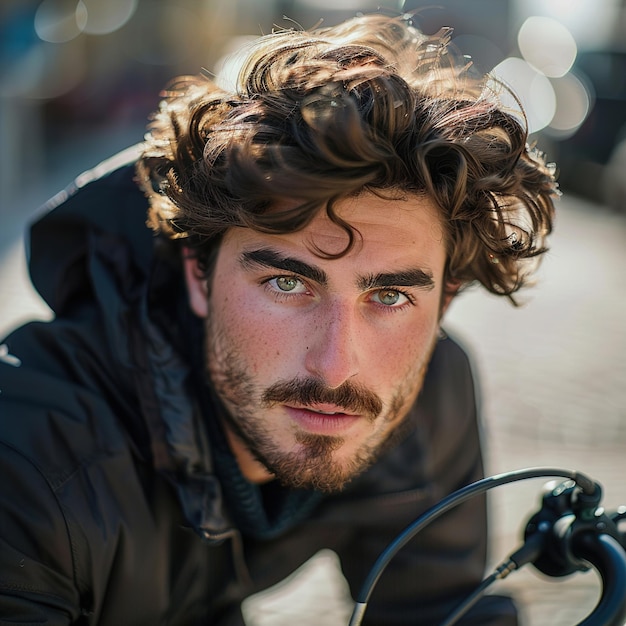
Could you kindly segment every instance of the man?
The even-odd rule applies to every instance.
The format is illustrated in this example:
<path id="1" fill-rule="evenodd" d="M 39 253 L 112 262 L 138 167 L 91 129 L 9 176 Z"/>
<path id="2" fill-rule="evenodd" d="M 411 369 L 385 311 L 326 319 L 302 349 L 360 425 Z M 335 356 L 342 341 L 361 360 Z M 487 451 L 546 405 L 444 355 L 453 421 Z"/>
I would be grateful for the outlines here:
<path id="1" fill-rule="evenodd" d="M 551 227 L 555 182 L 541 156 L 529 150 L 520 118 L 500 108 L 491 83 L 452 63 L 443 39 L 424 37 L 404 19 L 371 15 L 318 32 L 280 32 L 262 38 L 249 49 L 236 91 L 225 91 L 206 78 L 184 78 L 172 84 L 138 154 L 88 173 L 55 199 L 31 233 L 31 276 L 55 314 L 54 322 L 29 324 L 6 339 L 0 378 L 1 451 L 0 608 L 3 623 L 94 624 L 243 624 L 240 603 L 249 595 L 279 581 L 324 547 L 336 551 L 354 595 L 383 547 L 414 518 L 452 491 L 483 476 L 475 393 L 466 355 L 439 329 L 444 312 L 459 289 L 476 282 L 509 299 L 523 285 Z M 485 500 L 475 498 L 423 531 L 394 559 L 378 583 L 365 617 L 365 624 L 438 624 L 476 585 L 484 574 L 486 535 Z M 465 619 L 464 624 L 515 624 L 515 612 L 506 598 L 482 600 Z"/>

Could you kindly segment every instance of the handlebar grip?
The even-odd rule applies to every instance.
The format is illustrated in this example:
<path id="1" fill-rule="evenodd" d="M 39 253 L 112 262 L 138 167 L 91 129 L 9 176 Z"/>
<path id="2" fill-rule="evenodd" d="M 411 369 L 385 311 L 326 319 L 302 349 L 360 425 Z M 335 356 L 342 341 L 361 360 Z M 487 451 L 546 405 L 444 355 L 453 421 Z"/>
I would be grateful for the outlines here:
<path id="1" fill-rule="evenodd" d="M 602 578 L 603 588 L 601 597 L 592 613 L 577 626 L 623 626 L 626 621 L 626 555 L 624 549 L 618 541 L 608 534 L 591 531 L 585 531 L 576 534 L 572 539 L 571 552 L 578 558 L 585 560 L 593 566 Z"/>

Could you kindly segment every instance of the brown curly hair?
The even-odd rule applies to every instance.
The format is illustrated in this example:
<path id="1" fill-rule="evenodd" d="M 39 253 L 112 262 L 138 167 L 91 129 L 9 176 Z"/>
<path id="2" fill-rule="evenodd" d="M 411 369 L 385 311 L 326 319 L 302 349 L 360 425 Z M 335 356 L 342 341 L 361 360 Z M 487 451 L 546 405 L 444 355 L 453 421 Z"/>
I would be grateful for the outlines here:
<path id="1" fill-rule="evenodd" d="M 365 190 L 381 193 L 426 193 L 438 204 L 446 233 L 447 253 L 446 282 L 467 285 L 477 281 L 493 293 L 509 297 L 527 282 L 538 256 L 545 251 L 545 236 L 551 231 L 557 187 L 552 166 L 546 164 L 542 154 L 528 147 L 524 113 L 505 109 L 498 97 L 497 81 L 491 76 L 478 76 L 468 60 L 451 53 L 447 29 L 431 37 L 424 36 L 405 18 L 377 14 L 357 17 L 338 26 L 311 31 L 287 30 L 260 37 L 248 50 L 235 93 L 226 90 L 205 76 L 179 78 L 170 86 L 152 122 L 142 158 L 137 167 L 139 181 L 150 200 L 149 226 L 173 239 L 183 239 L 206 266 L 223 233 L 233 225 L 282 234 L 303 228 L 320 209 L 351 235 L 345 254 L 354 242 L 355 230 L 338 216 L 334 208 L 337 201 Z M 296 202 L 289 210 L 276 210 L 277 203 L 285 198 Z"/>

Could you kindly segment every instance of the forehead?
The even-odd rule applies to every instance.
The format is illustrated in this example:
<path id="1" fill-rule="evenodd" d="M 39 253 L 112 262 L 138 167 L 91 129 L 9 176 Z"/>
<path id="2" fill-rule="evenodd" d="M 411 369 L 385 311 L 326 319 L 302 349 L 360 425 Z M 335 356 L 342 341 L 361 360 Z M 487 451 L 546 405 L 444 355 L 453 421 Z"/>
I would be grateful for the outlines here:
<path id="1" fill-rule="evenodd" d="M 411 194 L 395 192 L 382 196 L 369 192 L 363 192 L 357 196 L 346 198 L 338 202 L 335 207 L 338 216 L 360 232 L 365 243 L 376 240 L 380 241 L 391 240 L 401 243 L 428 243 L 429 240 L 442 241 L 444 231 L 438 211 L 433 201 L 424 194 Z M 328 218 L 326 212 L 319 212 L 310 225 L 309 231 L 320 236 L 341 238 L 342 233 Z"/>
<path id="2" fill-rule="evenodd" d="M 371 192 L 363 192 L 359 195 L 340 200 L 333 206 L 337 216 L 351 227 L 355 234 L 355 245 L 345 257 L 365 262 L 388 263 L 399 265 L 418 262 L 428 264 L 434 270 L 445 262 L 445 232 L 438 209 L 432 200 L 426 195 L 394 192 L 380 196 Z M 306 227 L 298 231 L 282 234 L 267 234 L 244 228 L 232 229 L 226 234 L 224 243 L 234 243 L 244 249 L 263 244 L 275 245 L 293 252 L 299 251 L 308 255 L 315 255 L 315 251 L 322 251 L 323 255 L 331 255 L 341 253 L 348 243 L 348 235 L 345 229 L 330 219 L 325 210 L 320 210 Z M 290 208 L 291 204 L 285 201 L 277 208 Z"/>

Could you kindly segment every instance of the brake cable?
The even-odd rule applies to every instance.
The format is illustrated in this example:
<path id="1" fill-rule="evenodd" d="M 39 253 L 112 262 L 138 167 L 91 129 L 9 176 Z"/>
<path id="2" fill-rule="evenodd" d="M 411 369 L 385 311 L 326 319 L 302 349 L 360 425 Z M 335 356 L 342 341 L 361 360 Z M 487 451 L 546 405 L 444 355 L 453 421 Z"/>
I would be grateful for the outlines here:
<path id="1" fill-rule="evenodd" d="M 473 497 L 499 486 L 529 479 L 554 477 L 565 478 L 573 481 L 581 490 L 590 510 L 595 510 L 602 494 L 600 486 L 584 474 L 575 470 L 547 468 L 529 468 L 505 473 L 485 478 L 470 484 L 454 492 L 429 509 L 417 518 L 408 526 L 386 547 L 372 567 L 357 597 L 352 615 L 348 626 L 360 626 L 372 593 L 380 577 L 393 557 L 418 533 L 426 526 L 452 508 Z M 451 625 L 471 608 L 493 582 L 504 577 L 525 563 L 533 560 L 537 555 L 539 540 L 527 541 L 517 552 L 513 554 L 488 577 L 481 584 L 451 616 L 444 624 Z"/>

